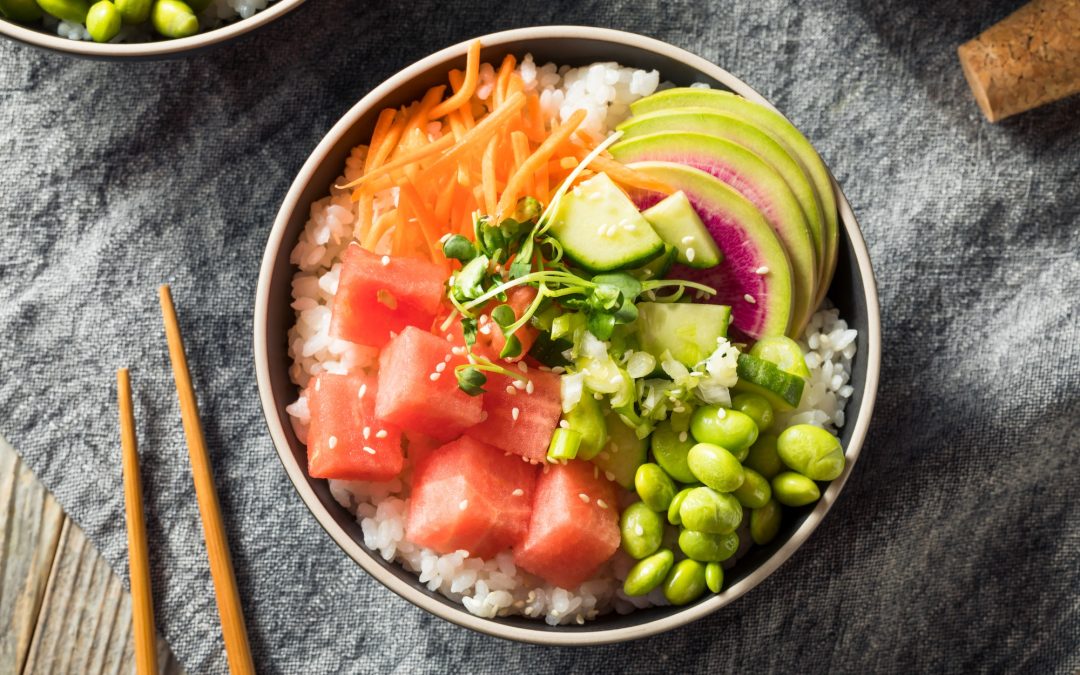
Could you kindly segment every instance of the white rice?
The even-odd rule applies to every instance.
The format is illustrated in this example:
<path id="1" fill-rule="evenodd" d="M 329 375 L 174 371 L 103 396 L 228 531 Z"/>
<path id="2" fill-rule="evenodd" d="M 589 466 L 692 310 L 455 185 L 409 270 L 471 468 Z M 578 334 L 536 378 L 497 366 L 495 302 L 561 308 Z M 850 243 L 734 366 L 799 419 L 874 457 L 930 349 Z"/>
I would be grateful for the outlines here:
<path id="1" fill-rule="evenodd" d="M 210 30 L 239 19 L 245 19 L 266 8 L 272 0 L 212 0 L 206 9 L 199 14 L 200 32 Z M 92 40 L 84 25 L 63 21 L 45 14 L 43 18 L 43 25 L 46 30 L 55 31 L 58 36 L 74 40 Z M 153 31 L 149 21 L 137 26 L 123 26 L 118 34 L 110 42 L 114 43 L 135 42 L 143 42 L 164 39 Z"/>
<path id="2" fill-rule="evenodd" d="M 574 589 L 561 589 L 515 566 L 509 550 L 488 561 L 469 557 L 465 550 L 443 555 L 405 540 L 410 465 L 407 457 L 403 476 L 383 484 L 329 480 L 331 495 L 358 519 L 367 549 L 416 573 L 424 586 L 464 605 L 471 613 L 483 617 L 515 615 L 544 619 L 550 625 L 582 623 L 606 612 L 628 613 L 636 608 L 667 604 L 659 590 L 635 599 L 622 593 L 622 583 L 634 561 L 620 549 L 591 580 Z M 342 373 L 374 364 L 375 351 L 329 336 L 330 304 L 337 289 L 340 253 L 351 241 L 355 213 L 348 192 L 331 187 L 329 196 L 312 204 L 309 220 L 289 260 L 299 268 L 292 282 L 292 298 L 298 321 L 288 333 L 289 352 L 293 362 L 289 375 L 301 389 L 321 371 Z M 564 120 L 578 108 L 587 109 L 586 128 L 601 138 L 629 113 L 629 103 L 662 88 L 658 74 L 604 63 L 578 68 L 538 66 L 527 55 L 518 68 L 528 91 L 539 90 L 542 107 L 550 119 Z M 853 391 L 848 382 L 856 335 L 832 308 L 815 313 L 801 341 L 811 375 L 799 409 L 781 416 L 781 424 L 807 422 L 835 430 L 844 424 L 843 408 Z M 286 408 L 299 438 L 305 442 L 310 417 L 305 396 Z M 366 149 L 357 147 L 347 161 L 345 172 L 334 184 L 343 184 L 359 176 Z M 484 99 L 491 94 L 495 70 L 484 64 L 477 95 Z M 744 522 L 740 532 L 740 551 L 724 565 L 729 568 L 748 550 L 751 541 Z M 376 204 L 396 201 L 395 190 L 376 195 Z M 665 543 L 675 550 L 676 527 L 668 527 Z M 631 492 L 624 492 L 622 508 L 637 498 Z"/>

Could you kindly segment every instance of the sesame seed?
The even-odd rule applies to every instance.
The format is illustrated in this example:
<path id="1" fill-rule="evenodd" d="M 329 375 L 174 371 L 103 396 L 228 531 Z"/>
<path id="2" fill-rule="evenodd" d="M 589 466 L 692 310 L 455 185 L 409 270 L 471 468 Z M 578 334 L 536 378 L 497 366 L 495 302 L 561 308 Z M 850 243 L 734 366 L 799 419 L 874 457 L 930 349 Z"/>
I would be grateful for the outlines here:
<path id="1" fill-rule="evenodd" d="M 336 436 L 331 435 L 328 439 L 328 446 L 331 450 L 332 449 L 337 445 L 338 440 Z"/>
<path id="2" fill-rule="evenodd" d="M 433 381 L 437 381 L 440 377 L 440 373 L 438 372 L 434 372 L 429 375 L 430 380 Z"/>
<path id="3" fill-rule="evenodd" d="M 518 420 L 520 413 L 520 411 L 518 407 L 513 407 L 511 411 L 511 416 L 514 421 Z"/>
<path id="4" fill-rule="evenodd" d="M 528 372 L 528 365 L 524 361 L 520 361 L 517 363 L 517 367 L 520 372 L 524 374 Z"/>
<path id="5" fill-rule="evenodd" d="M 444 358 L 444 363 L 449 363 L 452 357 L 450 354 L 447 354 Z"/>
<path id="6" fill-rule="evenodd" d="M 482 326 L 486 324 L 489 320 L 489 316 L 485 314 L 480 316 L 478 322 L 480 326 Z"/>
<path id="7" fill-rule="evenodd" d="M 440 373 L 444 371 L 446 367 L 446 362 L 441 362 L 435 365 L 435 372 Z"/>
<path id="8" fill-rule="evenodd" d="M 615 475 L 610 471 L 606 471 L 605 474 L 605 478 L 610 481 L 614 481 L 615 479 Z"/>
<path id="9" fill-rule="evenodd" d="M 575 620 L 577 624 L 582 625 L 586 622 L 582 614 L 578 613 Z"/>
<path id="10" fill-rule="evenodd" d="M 598 456 L 601 460 L 606 461 L 610 459 L 610 455 L 607 451 L 603 451 L 598 454 Z"/>
<path id="11" fill-rule="evenodd" d="M 549 473 L 550 465 L 545 463 L 543 466 L 543 472 L 545 475 Z"/>
<path id="12" fill-rule="evenodd" d="M 560 428 L 567 429 L 569 428 L 569 423 L 564 419 L 560 420 L 559 424 Z"/>
<path id="13" fill-rule="evenodd" d="M 755 274 L 760 275 L 764 275 L 768 274 L 770 270 L 767 266 L 761 266 L 755 270 Z"/>
<path id="14" fill-rule="evenodd" d="M 688 247 L 685 252 L 686 257 L 688 262 L 693 262 L 696 254 L 696 250 L 692 247 Z"/>
<path id="15" fill-rule="evenodd" d="M 369 426 L 365 426 L 362 430 L 362 434 L 365 440 L 370 438 L 371 432 L 371 430 Z"/>
<path id="16" fill-rule="evenodd" d="M 726 416 L 726 409 L 721 407 L 722 408 L 718 408 L 716 415 L 718 419 L 724 419 Z"/>
<path id="17" fill-rule="evenodd" d="M 752 304 L 756 304 L 756 301 L 753 296 L 749 294 L 745 294 L 744 296 L 744 300 L 749 303 Z"/>
<path id="18" fill-rule="evenodd" d="M 373 448 L 369 446 L 363 446 L 363 451 L 367 453 L 372 455 L 376 454 L 376 450 Z"/>
<path id="19" fill-rule="evenodd" d="M 445 338 L 448 342 L 452 342 L 453 341 L 453 337 L 450 333 L 446 334 Z M 461 349 L 459 348 L 454 348 L 457 349 Z"/>
<path id="20" fill-rule="evenodd" d="M 459 506 L 459 510 L 465 511 L 468 507 L 468 500 L 466 499 L 461 501 L 458 506 Z"/>
<path id="21" fill-rule="evenodd" d="M 529 458 L 524 456 L 521 456 L 521 460 L 524 462 L 529 463 Z"/>
<path id="22" fill-rule="evenodd" d="M 631 232 L 636 231 L 637 227 L 637 225 L 633 223 L 628 223 L 623 226 L 626 230 Z"/>
<path id="23" fill-rule="evenodd" d="M 524 390 L 526 386 L 526 382 L 521 380 L 515 380 L 511 384 L 518 390 Z"/>
<path id="24" fill-rule="evenodd" d="M 682 238 L 681 241 L 682 244 L 687 245 L 693 242 L 695 238 L 691 235 L 687 235 Z"/>
<path id="25" fill-rule="evenodd" d="M 524 495 L 524 493 L 523 489 L 519 488 L 518 488 L 511 492 L 512 496 L 519 497 Z"/>
<path id="26" fill-rule="evenodd" d="M 388 255 L 384 255 L 381 259 L 381 263 L 384 267 L 385 266 L 389 265 L 390 261 L 390 257 Z"/>
<path id="27" fill-rule="evenodd" d="M 510 395 L 514 395 L 517 391 L 516 388 L 511 385 L 507 385 L 506 389 L 506 393 Z"/>
<path id="28" fill-rule="evenodd" d="M 315 383 L 315 391 L 319 391 L 321 387 L 321 380 L 320 378 L 316 378 Z"/>
<path id="29" fill-rule="evenodd" d="M 358 398 L 362 399 L 366 393 L 367 388 L 366 384 L 362 384 L 358 390 Z"/>
<path id="30" fill-rule="evenodd" d="M 607 503 L 602 499 L 598 499 L 597 498 L 596 503 L 599 507 L 603 509 L 607 509 L 608 507 Z"/>
<path id="31" fill-rule="evenodd" d="M 388 432 L 384 429 L 376 432 L 375 436 L 380 439 L 384 439 L 388 436 Z"/>
<path id="32" fill-rule="evenodd" d="M 561 374 L 565 372 L 565 368 L 561 366 L 551 367 L 551 372 L 555 374 Z"/>
<path id="33" fill-rule="evenodd" d="M 590 500 L 587 494 L 583 493 L 579 493 L 578 497 L 585 503 L 589 503 Z"/>
<path id="34" fill-rule="evenodd" d="M 479 328 L 479 332 L 485 335 L 489 335 L 491 332 L 491 327 L 488 323 L 484 325 Z"/>
<path id="35" fill-rule="evenodd" d="M 488 411 L 482 409 L 480 419 L 481 422 L 485 421 L 488 417 Z"/>
<path id="36" fill-rule="evenodd" d="M 595 400 L 602 400 L 603 398 L 602 394 L 598 393 L 594 393 L 593 396 Z"/>
<path id="37" fill-rule="evenodd" d="M 532 379 L 526 383 L 526 385 L 525 390 L 527 394 L 533 394 L 535 389 Z"/>
<path id="38" fill-rule="evenodd" d="M 680 432 L 678 437 L 680 442 L 686 442 L 688 436 L 686 431 L 681 431 L 683 432 Z"/>
<path id="39" fill-rule="evenodd" d="M 734 319 L 734 317 L 733 315 L 729 315 L 728 322 L 729 325 L 733 323 Z"/>
<path id="40" fill-rule="evenodd" d="M 456 346 L 451 349 L 452 354 L 456 355 L 460 355 L 464 353 L 465 349 L 462 347 Z"/>

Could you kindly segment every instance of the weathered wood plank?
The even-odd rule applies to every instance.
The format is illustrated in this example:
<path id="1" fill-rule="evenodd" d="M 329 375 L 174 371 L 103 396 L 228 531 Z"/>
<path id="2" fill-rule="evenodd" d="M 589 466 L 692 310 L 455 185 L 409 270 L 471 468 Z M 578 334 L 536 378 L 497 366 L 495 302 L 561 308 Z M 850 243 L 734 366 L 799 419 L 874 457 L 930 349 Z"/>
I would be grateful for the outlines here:
<path id="1" fill-rule="evenodd" d="M 37 480 L 10 446 L 0 437 L 0 673 L 19 673 L 23 669 L 30 646 L 65 517 L 58 503 Z"/>

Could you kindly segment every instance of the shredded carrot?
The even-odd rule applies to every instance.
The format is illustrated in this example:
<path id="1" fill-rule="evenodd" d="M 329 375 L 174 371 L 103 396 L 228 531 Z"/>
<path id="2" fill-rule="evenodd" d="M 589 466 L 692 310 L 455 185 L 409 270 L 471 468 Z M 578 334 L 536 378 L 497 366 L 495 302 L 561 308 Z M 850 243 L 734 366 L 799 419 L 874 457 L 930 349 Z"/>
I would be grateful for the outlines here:
<path id="1" fill-rule="evenodd" d="M 524 126 L 524 130 L 531 142 L 538 144 L 542 143 L 546 135 L 542 113 L 540 106 L 539 97 L 534 93 L 527 94 L 526 114 L 527 122 Z"/>
<path id="2" fill-rule="evenodd" d="M 461 120 L 465 125 L 468 130 L 475 125 L 475 119 L 473 114 L 472 105 L 475 99 L 471 98 L 465 104 L 456 110 Z M 464 74 L 460 71 L 455 69 L 449 72 L 449 78 L 451 85 L 455 92 L 460 90 L 464 84 Z"/>
<path id="3" fill-rule="evenodd" d="M 377 119 L 369 146 L 368 156 L 365 159 L 365 164 L 364 169 L 365 173 L 371 169 L 375 161 L 376 154 L 382 145 L 395 121 L 397 113 L 395 109 L 388 108 L 381 111 Z"/>
<path id="4" fill-rule="evenodd" d="M 498 108 L 507 97 L 507 86 L 510 76 L 513 72 L 516 65 L 516 58 L 511 54 L 507 54 L 504 58 L 497 73 L 495 86 L 493 91 L 494 103 Z"/>
<path id="5" fill-rule="evenodd" d="M 362 242 L 362 247 L 366 249 L 374 251 L 379 242 L 394 223 L 399 213 L 395 208 L 380 215 L 375 221 L 373 226 L 366 234 Z"/>
<path id="6" fill-rule="evenodd" d="M 465 76 L 463 84 L 452 96 L 433 108 L 428 113 L 428 119 L 431 120 L 440 118 L 464 106 L 474 94 L 479 79 L 480 51 L 481 45 L 479 40 L 474 40 L 468 48 Z"/>
<path id="7" fill-rule="evenodd" d="M 405 204 L 416 218 L 419 224 L 421 233 L 429 251 L 434 251 L 440 236 L 438 222 L 422 199 L 415 186 L 410 180 L 404 180 L 399 185 L 401 202 Z"/>
<path id="8" fill-rule="evenodd" d="M 444 230 L 449 229 L 444 226 L 450 222 L 450 212 L 453 199 L 457 189 L 457 182 L 451 181 L 440 190 L 439 189 L 435 202 L 434 215 L 437 222 L 441 227 L 440 229 Z"/>
<path id="9" fill-rule="evenodd" d="M 529 140 L 525 133 L 521 131 L 514 131 L 511 135 L 511 142 L 513 151 L 515 171 L 519 169 L 528 159 L 530 152 Z M 526 195 L 534 195 L 535 187 L 535 180 L 534 171 L 526 174 L 523 189 Z M 542 163 L 546 166 L 546 158 Z"/>
<path id="10" fill-rule="evenodd" d="M 497 202 L 495 167 L 495 156 L 498 143 L 498 138 L 492 138 L 489 142 L 484 152 L 481 166 L 484 203 L 486 212 L 492 213 Z"/>
<path id="11" fill-rule="evenodd" d="M 430 119 L 430 112 L 438 106 L 446 87 L 445 85 L 438 85 L 428 90 L 413 111 L 410 116 L 405 134 L 408 135 L 412 130 L 417 129 L 421 130 L 426 134 L 426 125 Z"/>
<path id="12" fill-rule="evenodd" d="M 559 162 L 560 168 L 569 170 L 574 168 L 578 165 L 579 161 L 576 157 L 563 157 Z"/>
<path id="13" fill-rule="evenodd" d="M 570 136 L 584 120 L 587 114 L 585 110 L 578 110 L 563 125 L 553 132 L 527 160 L 514 172 L 501 195 L 498 205 L 494 213 L 500 219 L 506 214 L 516 201 L 527 177 L 533 174 L 541 164 L 546 163 L 559 145 Z"/>
<path id="14" fill-rule="evenodd" d="M 447 134 L 434 141 L 381 166 L 353 181 L 340 187 L 345 188 L 356 187 L 366 183 L 377 177 L 384 176 L 396 170 L 418 162 L 450 148 L 454 146 L 454 138 L 452 134 Z"/>
<path id="15" fill-rule="evenodd" d="M 601 155 L 592 160 L 590 167 L 607 174 L 614 181 L 624 186 L 662 193 L 669 195 L 675 191 L 671 186 L 664 182 L 634 170 L 612 159 Z"/>
<path id="16" fill-rule="evenodd" d="M 444 153 L 427 168 L 425 175 L 436 175 L 441 170 L 460 160 L 463 156 L 485 146 L 487 141 L 525 105 L 525 95 L 517 94 L 508 99 L 498 108 L 484 118 L 457 143 Z"/>

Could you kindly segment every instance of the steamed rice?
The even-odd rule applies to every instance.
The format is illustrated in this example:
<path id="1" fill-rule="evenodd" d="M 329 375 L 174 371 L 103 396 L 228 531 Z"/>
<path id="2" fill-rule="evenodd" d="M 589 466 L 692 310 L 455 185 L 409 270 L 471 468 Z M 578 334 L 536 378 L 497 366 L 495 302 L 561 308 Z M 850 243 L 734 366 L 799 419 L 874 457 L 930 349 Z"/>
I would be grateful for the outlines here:
<path id="1" fill-rule="evenodd" d="M 331 493 L 361 524 L 364 546 L 387 561 L 397 561 L 429 589 L 464 605 L 471 613 L 484 618 L 514 614 L 543 619 L 550 625 L 582 623 L 606 612 L 628 613 L 636 608 L 667 604 L 659 588 L 644 597 L 629 597 L 622 592 L 622 583 L 635 561 L 621 550 L 590 580 L 573 589 L 560 589 L 517 567 L 509 550 L 488 561 L 469 557 L 465 550 L 443 555 L 405 540 L 410 465 L 408 456 L 402 477 L 383 483 L 329 480 Z M 319 372 L 343 373 L 373 364 L 377 352 L 330 336 L 331 301 L 337 289 L 341 251 L 350 244 L 356 216 L 348 192 L 331 186 L 330 195 L 312 204 L 307 224 L 289 260 L 299 268 L 292 281 L 292 306 L 298 319 L 288 334 L 292 381 L 301 389 Z M 578 108 L 588 111 L 584 127 L 601 136 L 629 114 L 629 104 L 664 87 L 657 72 L 624 68 L 614 63 L 598 63 L 578 68 L 537 65 L 528 54 L 517 68 L 528 91 L 539 91 L 542 110 L 552 119 L 566 120 Z M 811 374 L 799 409 L 777 416 L 781 424 L 812 423 L 835 431 L 844 425 L 844 407 L 854 389 L 848 384 L 858 336 L 827 302 L 810 320 L 800 342 Z M 304 393 L 287 409 L 298 437 L 306 443 L 309 413 Z M 336 185 L 346 184 L 360 176 L 367 148 L 354 148 Z M 480 69 L 479 98 L 486 99 L 491 93 L 495 75 L 489 64 Z M 751 545 L 746 521 L 740 533 L 740 550 L 723 565 L 730 569 Z M 396 187 L 377 194 L 376 203 L 396 204 Z M 636 497 L 626 491 L 624 507 Z"/>

